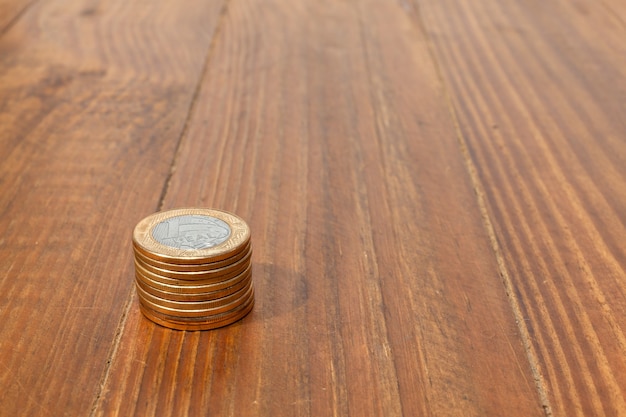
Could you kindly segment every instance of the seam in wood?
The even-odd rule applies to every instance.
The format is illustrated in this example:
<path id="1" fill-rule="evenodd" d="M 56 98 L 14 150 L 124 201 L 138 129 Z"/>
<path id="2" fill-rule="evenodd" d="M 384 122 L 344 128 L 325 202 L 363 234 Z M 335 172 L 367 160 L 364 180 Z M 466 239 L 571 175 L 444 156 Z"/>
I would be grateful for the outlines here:
<path id="1" fill-rule="evenodd" d="M 488 211 L 484 189 L 476 167 L 470 153 L 466 138 L 464 137 L 453 101 L 436 53 L 434 44 L 429 35 L 422 17 L 420 7 L 416 0 L 415 5 L 415 20 L 427 43 L 429 53 L 440 84 L 441 91 L 447 108 L 453 123 L 458 145 L 474 191 L 484 227 L 488 235 L 489 241 L 497 263 L 500 275 L 502 279 L 509 304 L 511 308 L 519 331 L 535 384 L 544 412 L 547 417 L 553 416 L 548 394 L 548 390 L 541 369 L 537 354 L 532 344 L 532 338 L 526 324 L 520 303 L 516 297 L 514 285 L 508 271 L 504 257 L 500 248 L 495 230 Z"/>
<path id="2" fill-rule="evenodd" d="M 126 326 L 127 320 L 134 298 L 134 286 L 133 286 L 125 304 L 112 345 L 110 353 L 105 363 L 105 367 L 98 389 L 97 393 L 90 411 L 89 417 L 95 416 L 100 404 L 100 403 L 104 389 L 108 381 L 113 362 L 117 356 L 123 333 Z"/>
<path id="3" fill-rule="evenodd" d="M 29 3 L 20 10 L 4 27 L 0 28 L 0 37 L 6 34 L 20 19 L 27 11 L 29 9 L 36 3 L 40 0 L 34 0 Z"/>
<path id="4" fill-rule="evenodd" d="M 181 145 L 187 133 L 193 113 L 204 79 L 207 69 L 216 46 L 217 40 L 221 32 L 222 25 L 228 10 L 228 2 L 231 0 L 224 0 L 206 55 L 189 107 L 183 128 L 179 136 L 169 172 L 157 204 L 157 211 L 162 210 L 164 201 L 169 189 L 170 183 L 174 173 L 179 155 Z M 109 354 L 106 361 L 98 389 L 88 417 L 94 417 L 101 405 L 102 397 L 110 376 L 113 364 L 117 356 L 128 318 L 133 302 L 135 293 L 134 286 L 132 286 L 126 301 Z"/>
<path id="5" fill-rule="evenodd" d="M 180 151 L 183 140 L 186 136 L 189 129 L 190 121 L 193 116 L 194 111 L 205 77 L 207 70 L 215 49 L 222 30 L 223 23 L 228 11 L 228 5 L 230 0 L 224 0 L 208 49 L 203 66 L 201 70 L 199 80 L 194 91 L 185 122 L 177 143 L 173 158 L 170 166 L 170 170 L 163 187 L 157 206 L 157 211 L 161 211 L 163 208 L 164 201 L 170 188 L 171 181 L 175 172 L 178 161 L 180 155 Z"/>

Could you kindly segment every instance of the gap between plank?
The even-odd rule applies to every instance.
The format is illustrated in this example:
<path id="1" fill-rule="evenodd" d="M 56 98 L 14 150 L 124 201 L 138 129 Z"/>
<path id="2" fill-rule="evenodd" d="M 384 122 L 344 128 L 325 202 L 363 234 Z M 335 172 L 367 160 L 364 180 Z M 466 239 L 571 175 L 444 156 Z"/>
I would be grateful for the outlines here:
<path id="1" fill-rule="evenodd" d="M 188 110 L 184 125 L 178 139 L 168 174 L 157 204 L 157 211 L 162 211 L 163 203 L 169 189 L 170 183 L 175 170 L 182 142 L 187 133 L 189 126 L 203 82 L 206 73 L 218 40 L 224 20 L 227 14 L 229 0 L 224 0 L 217 21 L 196 86 Z M 111 372 L 112 366 L 117 357 L 118 352 L 135 295 L 134 286 L 132 286 L 123 309 L 112 344 L 109 355 L 108 355 L 96 395 L 92 404 L 89 417 L 94 417 L 101 405 L 102 396 L 109 379 Z"/>
<path id="2" fill-rule="evenodd" d="M 188 131 L 190 123 L 203 82 L 206 73 L 217 43 L 219 37 L 221 33 L 222 26 L 228 11 L 228 5 L 230 0 L 224 0 L 210 44 L 206 56 L 199 80 L 194 91 L 183 129 L 179 137 L 171 164 L 169 173 L 164 184 L 157 206 L 157 211 L 163 210 L 163 204 L 169 190 L 172 178 L 176 170 L 182 142 Z"/>
<path id="3" fill-rule="evenodd" d="M 445 81 L 444 74 L 437 56 L 434 43 L 426 30 L 419 4 L 415 1 L 415 20 L 418 28 L 425 38 L 437 77 L 441 85 L 441 90 L 453 123 L 458 144 L 474 191 L 484 227 L 488 235 L 491 247 L 496 259 L 500 275 L 502 279 L 509 304 L 512 310 L 521 338 L 535 384 L 544 412 L 547 417 L 553 416 L 548 394 L 548 390 L 542 374 L 537 354 L 532 345 L 532 339 L 524 318 L 519 301 L 515 296 L 515 289 L 507 268 L 506 263 L 498 242 L 494 227 L 488 212 L 484 189 L 477 170 L 469 151 L 469 147 L 462 131 L 455 107 L 452 100 L 450 90 Z"/>

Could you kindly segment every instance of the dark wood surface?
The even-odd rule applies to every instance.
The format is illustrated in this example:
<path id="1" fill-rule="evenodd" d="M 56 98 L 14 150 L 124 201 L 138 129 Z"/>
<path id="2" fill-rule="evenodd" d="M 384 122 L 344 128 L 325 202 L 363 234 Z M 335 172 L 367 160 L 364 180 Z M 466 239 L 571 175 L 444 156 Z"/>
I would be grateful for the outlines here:
<path id="1" fill-rule="evenodd" d="M 136 2 L 72 0 L 0 1 L 0 388 L 0 416 L 105 416 L 615 416 L 626 415 L 626 53 L 626 4 L 620 1 L 394 1 L 218 0 Z M 159 327 L 141 316 L 133 285 L 131 233 L 137 221 L 157 210 L 186 206 L 214 207 L 236 212 L 251 225 L 256 306 L 248 318 L 225 328 L 203 332 L 180 332 Z"/>

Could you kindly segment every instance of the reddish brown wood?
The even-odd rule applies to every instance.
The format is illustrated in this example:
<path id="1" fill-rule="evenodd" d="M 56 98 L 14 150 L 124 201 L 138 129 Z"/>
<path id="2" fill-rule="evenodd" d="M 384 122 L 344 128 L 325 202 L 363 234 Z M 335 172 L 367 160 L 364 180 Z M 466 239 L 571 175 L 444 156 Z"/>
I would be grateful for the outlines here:
<path id="1" fill-rule="evenodd" d="M 264 415 L 269 416 L 320 415 L 476 415 L 541 416 L 543 412 L 478 207 L 425 38 L 399 5 L 376 1 L 329 2 L 235 0 L 230 3 L 189 124 L 163 206 L 212 206 L 234 211 L 249 221 L 253 232 L 254 268 L 257 304 L 252 314 L 237 325 L 211 332 L 182 334 L 155 326 L 142 317 L 134 301 L 96 415 Z"/>
<path id="2" fill-rule="evenodd" d="M 612 11 L 591 1 L 506 2 L 492 1 L 473 3 L 418 1 L 460 124 L 462 142 L 467 146 L 477 171 L 476 178 L 495 234 L 494 241 L 521 315 L 520 324 L 530 343 L 529 349 L 552 413 L 561 416 L 585 416 L 626 415 L 626 250 L 624 244 L 626 233 L 626 123 L 624 117 L 624 98 L 626 94 L 626 50 L 624 26 Z M 607 2 L 622 8 L 624 3 Z"/>
<path id="3" fill-rule="evenodd" d="M 34 3 L 34 0 L 0 0 L 0 34 L 5 33 L 14 23 L 18 21 L 20 16 Z"/>
<path id="4" fill-rule="evenodd" d="M 0 414 L 8 416 L 87 415 L 100 390 L 100 384 L 132 285 L 130 232 L 143 213 L 156 209 L 200 74 L 220 5 L 216 2 L 196 3 L 184 8 L 166 4 L 153 8 L 131 2 L 45 1 L 30 8 L 0 39 L 0 321 Z"/>
<path id="5" fill-rule="evenodd" d="M 607 0 L 496 1 L 272 0 L 97 2 L 81 0 L 0 1 L 0 415 L 181 416 L 327 416 L 568 416 L 624 415 L 626 408 L 626 250 L 623 243 L 626 232 L 626 122 L 622 115 L 626 86 L 626 51 L 623 1 Z M 256 306 L 251 315 L 233 326 L 210 332 L 179 332 L 158 327 L 141 316 L 133 289 L 130 237 L 136 221 L 159 208 L 209 206 L 233 211 L 248 220 L 253 233 Z"/>

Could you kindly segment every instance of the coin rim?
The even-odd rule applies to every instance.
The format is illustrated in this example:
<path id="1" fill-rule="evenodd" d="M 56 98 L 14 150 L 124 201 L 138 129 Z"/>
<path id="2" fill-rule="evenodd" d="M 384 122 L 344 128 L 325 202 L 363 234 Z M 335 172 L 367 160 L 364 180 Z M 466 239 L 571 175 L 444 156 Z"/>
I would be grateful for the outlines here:
<path id="1" fill-rule="evenodd" d="M 140 279 L 145 283 L 155 288 L 167 291 L 192 294 L 201 293 L 207 293 L 225 288 L 234 285 L 241 280 L 246 279 L 250 279 L 252 272 L 252 265 L 240 274 L 236 275 L 231 278 L 224 280 L 220 280 L 208 282 L 197 285 L 192 285 L 185 283 L 181 285 L 177 282 L 170 284 L 154 280 L 149 277 L 147 277 L 136 270 L 135 273 L 135 278 Z"/>
<path id="2" fill-rule="evenodd" d="M 250 229 L 244 220 L 232 213 L 223 210 L 203 208 L 178 208 L 155 213 L 141 220 L 136 226 L 133 232 L 133 245 L 144 255 L 157 260 L 177 264 L 198 264 L 214 262 L 228 258 L 235 255 L 246 246 L 250 239 Z M 185 215 L 202 215 L 217 218 L 227 223 L 231 229 L 231 234 L 227 240 L 211 248 L 191 250 L 174 248 L 160 243 L 152 236 L 152 229 L 158 224 L 170 218 Z"/>
<path id="3" fill-rule="evenodd" d="M 251 262 L 243 263 L 236 268 L 225 273 L 221 273 L 217 275 L 211 275 L 194 279 L 188 279 L 166 276 L 153 272 L 147 269 L 135 258 L 135 270 L 141 273 L 143 276 L 147 276 L 153 280 L 172 285 L 190 285 L 190 286 L 214 283 L 227 280 L 242 273 L 251 268 Z"/>
<path id="4" fill-rule="evenodd" d="M 140 310 L 146 319 L 160 326 L 170 329 L 181 331 L 201 331 L 217 329 L 234 323 L 246 317 L 253 309 L 255 302 L 253 297 L 250 302 L 239 311 L 223 319 L 215 321 L 196 324 L 194 323 L 170 321 L 151 314 L 154 313 L 140 304 Z"/>
<path id="5" fill-rule="evenodd" d="M 224 296 L 201 301 L 183 300 L 171 300 L 156 296 L 147 291 L 136 283 L 136 291 L 146 300 L 164 307 L 183 310 L 195 310 L 217 308 L 231 303 L 246 295 L 253 282 L 250 280 L 244 284 L 244 286 L 230 294 Z"/>
<path id="6" fill-rule="evenodd" d="M 227 304 L 218 307 L 197 309 L 180 309 L 163 306 L 147 300 L 138 293 L 139 302 L 142 303 L 154 311 L 167 315 L 180 318 L 208 317 L 221 314 L 233 309 L 245 303 L 249 297 L 254 296 L 254 285 L 251 281 L 250 286 L 242 296 Z"/>
<path id="7" fill-rule="evenodd" d="M 186 272 L 182 271 L 172 271 L 147 264 L 137 257 L 135 257 L 135 265 L 139 264 L 142 269 L 147 271 L 160 277 L 163 277 L 188 281 L 192 281 L 210 279 L 218 279 L 219 277 L 228 275 L 244 269 L 251 262 L 252 251 L 250 250 L 243 257 L 231 264 L 211 270 L 201 271 L 190 271 Z"/>
<path id="8" fill-rule="evenodd" d="M 153 286 L 140 279 L 135 279 L 135 283 L 140 286 L 145 291 L 157 297 L 173 301 L 206 301 L 227 296 L 234 293 L 247 285 L 250 280 L 250 276 L 247 278 L 239 279 L 232 285 L 212 291 L 198 293 L 176 292 L 167 291 Z"/>
<path id="9" fill-rule="evenodd" d="M 153 310 L 147 307 L 154 315 L 168 321 L 176 323 L 186 323 L 199 324 L 219 321 L 228 318 L 228 317 L 236 314 L 247 307 L 250 304 L 255 302 L 254 293 L 246 299 L 244 303 L 226 312 L 207 316 L 197 317 L 182 317 L 170 315 Z"/>
<path id="10" fill-rule="evenodd" d="M 184 272 L 207 271 L 216 269 L 235 263 L 246 255 L 248 251 L 251 251 L 251 244 L 249 241 L 242 250 L 232 256 L 225 259 L 213 262 L 198 264 L 179 264 L 164 262 L 148 257 L 141 252 L 133 245 L 133 251 L 135 258 L 139 258 L 144 264 L 148 264 L 155 267 L 175 272 Z"/>

